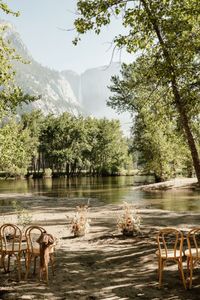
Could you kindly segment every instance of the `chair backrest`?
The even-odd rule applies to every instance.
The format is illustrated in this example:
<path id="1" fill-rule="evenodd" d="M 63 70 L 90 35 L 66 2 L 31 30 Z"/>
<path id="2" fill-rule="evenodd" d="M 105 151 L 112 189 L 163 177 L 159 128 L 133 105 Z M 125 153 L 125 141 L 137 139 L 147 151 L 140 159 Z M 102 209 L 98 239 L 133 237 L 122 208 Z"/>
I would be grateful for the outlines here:
<path id="1" fill-rule="evenodd" d="M 2 251 L 12 251 L 13 253 L 21 250 L 22 237 L 22 233 L 20 229 L 17 225 L 7 223 L 9 224 L 3 224 L 0 228 L 0 236 L 1 244 L 0 242 L 1 250 Z"/>
<path id="2" fill-rule="evenodd" d="M 200 259 L 200 228 L 194 228 L 188 232 L 187 237 L 187 242 L 190 255 L 191 256 L 192 254 L 196 256 L 197 258 L 199 257 Z"/>
<path id="3" fill-rule="evenodd" d="M 159 256 L 160 255 L 164 253 L 166 257 L 166 259 L 169 255 L 169 250 L 171 254 L 172 253 L 175 258 L 181 254 L 182 253 L 183 245 L 183 236 L 182 232 L 174 228 L 165 228 L 161 230 L 160 230 L 157 236 L 157 240 L 159 252 Z"/>
<path id="4" fill-rule="evenodd" d="M 43 227 L 37 226 L 29 226 L 26 230 L 25 232 L 25 236 L 27 241 L 27 245 L 28 251 L 32 252 L 37 249 L 38 251 L 40 248 L 40 243 L 39 245 L 38 240 L 42 234 L 46 233 L 46 231 Z"/>

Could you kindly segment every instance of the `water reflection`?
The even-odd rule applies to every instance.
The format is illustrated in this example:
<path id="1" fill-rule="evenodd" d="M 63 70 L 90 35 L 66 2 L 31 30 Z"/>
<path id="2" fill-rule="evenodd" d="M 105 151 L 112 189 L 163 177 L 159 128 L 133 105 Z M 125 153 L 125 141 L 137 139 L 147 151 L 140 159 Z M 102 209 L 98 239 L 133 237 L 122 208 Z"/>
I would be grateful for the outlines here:
<path id="1" fill-rule="evenodd" d="M 74 178 L 66 179 L 68 178 L 38 180 L 32 180 L 28 181 L 28 187 L 29 191 L 33 192 L 37 192 L 39 195 L 43 195 L 51 197 L 66 197 L 70 198 L 79 197 L 98 198 L 104 201 L 109 202 L 118 202 L 123 195 L 134 183 L 133 177 L 112 177 L 96 178 L 92 177 Z"/>
<path id="2" fill-rule="evenodd" d="M 180 189 L 181 190 L 171 190 L 153 193 L 144 194 L 143 197 L 144 201 L 151 207 L 165 210 L 176 211 L 200 211 L 200 192 L 196 191 Z"/>
<path id="3" fill-rule="evenodd" d="M 195 192 L 187 190 L 167 191 L 162 191 L 150 193 L 151 192 L 146 193 L 141 191 L 134 191 L 132 187 L 139 182 L 147 181 L 152 182 L 153 178 L 142 177 L 122 176 L 120 177 L 113 177 L 95 178 L 91 177 L 75 178 L 44 179 L 32 180 L 34 179 L 26 180 L 14 180 L 0 181 L 0 194 L 6 193 L 13 194 L 13 199 L 15 199 L 15 193 L 31 193 L 35 195 L 42 195 L 50 197 L 82 198 L 97 198 L 107 203 L 121 203 L 124 201 L 131 202 L 140 207 L 148 207 L 174 211 L 200 211 L 200 192 Z M 6 197 L 0 199 L 0 206 L 8 206 L 11 204 L 11 200 L 6 199 Z"/>

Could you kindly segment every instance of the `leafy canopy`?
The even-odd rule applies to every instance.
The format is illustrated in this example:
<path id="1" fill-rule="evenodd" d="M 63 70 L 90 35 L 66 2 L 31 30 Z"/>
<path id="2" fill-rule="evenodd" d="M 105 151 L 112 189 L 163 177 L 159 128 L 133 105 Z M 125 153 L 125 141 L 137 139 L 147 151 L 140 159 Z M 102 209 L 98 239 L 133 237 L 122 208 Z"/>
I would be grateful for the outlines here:
<path id="1" fill-rule="evenodd" d="M 15 12 L 8 7 L 8 6 L 4 1 L 0 0 L 0 9 L 7 14 L 11 14 L 15 16 L 19 16 L 21 14 L 19 12 Z"/>
<path id="2" fill-rule="evenodd" d="M 134 112 L 136 104 L 140 102 L 142 97 L 153 106 L 155 102 L 154 97 L 156 93 L 163 93 L 164 106 L 177 115 L 176 120 L 182 127 L 189 147 L 199 184 L 200 184 L 200 163 L 198 151 L 195 141 L 193 130 L 193 121 L 198 117 L 200 110 L 200 104 L 199 100 L 200 90 L 199 72 L 200 26 L 200 8 L 198 0 L 112 0 L 108 1 L 96 0 L 88 0 L 90 1 L 79 0 L 77 3 L 77 8 L 79 15 L 75 21 L 75 25 L 78 35 L 74 41 L 75 45 L 80 39 L 81 35 L 90 30 L 94 30 L 98 35 L 101 31 L 102 27 L 106 26 L 111 22 L 113 17 L 120 18 L 123 26 L 127 29 L 125 34 L 120 33 L 114 37 L 114 46 L 120 48 L 125 47 L 128 52 L 137 54 L 137 58 L 132 71 L 130 72 L 131 80 L 124 81 L 119 82 L 120 86 L 115 83 L 115 92 L 118 94 L 110 99 L 110 105 L 122 110 L 132 107 Z M 125 93 L 129 97 L 125 101 Z M 146 84 L 150 93 L 147 94 Z M 139 86 L 142 91 L 137 91 Z M 162 97 L 156 100 L 161 101 Z M 121 91 L 124 86 L 124 92 Z"/>
<path id="3" fill-rule="evenodd" d="M 1 48 L 0 55 L 0 118 L 6 112 L 14 109 L 20 104 L 24 102 L 27 103 L 35 100 L 37 98 L 24 93 L 20 88 L 16 86 L 14 81 L 15 73 L 13 69 L 13 61 L 17 60 L 22 62 L 22 58 L 16 53 L 15 49 L 11 47 L 11 44 L 6 37 L 6 34 L 9 29 L 2 21 L 0 24 L 0 50 Z M 18 12 L 16 13 L 9 9 L 7 5 L 4 2 L 0 1 L 0 8 L 3 12 L 8 13 L 14 14 L 12 15 L 17 16 L 20 14 Z"/>

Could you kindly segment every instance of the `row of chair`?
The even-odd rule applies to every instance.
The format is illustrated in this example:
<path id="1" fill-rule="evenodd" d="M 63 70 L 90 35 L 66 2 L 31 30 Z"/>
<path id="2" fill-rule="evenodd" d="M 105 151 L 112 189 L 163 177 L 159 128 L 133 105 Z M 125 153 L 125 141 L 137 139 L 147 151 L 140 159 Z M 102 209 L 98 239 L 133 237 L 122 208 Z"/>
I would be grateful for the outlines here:
<path id="1" fill-rule="evenodd" d="M 54 275 L 54 253 L 55 243 L 53 236 L 47 233 L 45 229 L 39 226 L 29 226 L 26 230 L 24 235 L 18 226 L 14 224 L 3 224 L 0 228 L 0 248 L 1 260 L 0 264 L 4 269 L 5 273 L 10 271 L 10 258 L 14 255 L 16 259 L 18 274 L 18 278 L 20 282 L 21 276 L 22 271 L 21 262 L 23 255 L 25 259 L 25 265 L 26 269 L 25 274 L 25 279 L 27 279 L 29 274 L 32 260 L 34 262 L 34 273 L 36 273 L 36 266 L 37 258 L 40 258 L 39 271 L 40 280 L 45 273 L 46 282 L 48 282 L 48 263 L 49 258 L 52 266 L 52 271 Z"/>
<path id="2" fill-rule="evenodd" d="M 187 241 L 187 247 L 188 248 L 184 249 L 184 237 L 181 231 L 174 228 L 165 228 L 160 230 L 157 236 L 158 249 L 156 252 L 158 259 L 158 267 L 159 285 L 160 288 L 162 284 L 163 270 L 165 265 L 167 261 L 175 261 L 178 265 L 178 267 L 183 284 L 186 290 L 187 286 L 183 269 L 183 257 L 185 256 L 187 260 L 187 278 L 189 278 L 189 288 L 191 288 L 192 284 L 193 271 L 195 266 L 200 259 L 200 228 L 194 228 L 188 232 L 186 237 Z"/>
<path id="3" fill-rule="evenodd" d="M 19 282 L 21 279 L 21 259 L 24 255 L 26 271 L 25 274 L 25 279 L 27 279 L 29 274 L 32 260 L 34 263 L 34 273 L 36 273 L 36 268 L 37 258 L 40 258 L 39 271 L 40 280 L 45 273 L 45 279 L 48 283 L 48 263 L 50 259 L 53 276 L 54 274 L 54 260 L 55 240 L 53 236 L 47 233 L 45 229 L 39 226 L 29 226 L 26 230 L 24 235 L 16 224 L 3 224 L 0 228 L 0 250 L 1 258 L 0 265 L 4 267 L 5 272 L 10 272 L 10 258 L 15 255 L 16 259 Z M 187 240 L 187 247 L 184 251 L 184 237 L 182 232 L 174 228 L 165 228 L 160 230 L 157 236 L 158 249 L 156 253 L 158 260 L 159 288 L 162 284 L 163 270 L 167 261 L 173 261 L 177 263 L 180 274 L 184 287 L 187 288 L 183 268 L 183 257 L 186 256 L 187 260 L 187 277 L 189 277 L 189 289 L 192 285 L 192 279 L 194 267 L 200 259 L 200 228 L 195 228 L 189 231 L 186 238 Z"/>

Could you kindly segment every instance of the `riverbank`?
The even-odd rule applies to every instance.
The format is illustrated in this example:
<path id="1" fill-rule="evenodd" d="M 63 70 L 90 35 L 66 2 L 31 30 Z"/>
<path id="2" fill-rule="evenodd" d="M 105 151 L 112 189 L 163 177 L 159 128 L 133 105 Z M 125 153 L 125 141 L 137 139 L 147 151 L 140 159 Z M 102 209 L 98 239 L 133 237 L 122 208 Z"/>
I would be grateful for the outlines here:
<path id="1" fill-rule="evenodd" d="M 187 189 L 195 189 L 193 190 L 200 189 L 200 188 L 197 184 L 197 179 L 195 178 L 176 178 L 163 182 L 155 183 L 142 185 L 133 187 L 134 190 L 150 191 L 176 189 L 184 188 Z"/>
<path id="2" fill-rule="evenodd" d="M 181 229 L 186 233 L 191 227 L 199 225 L 200 213 L 178 213 L 154 209 L 145 209 L 141 206 L 138 210 L 142 218 L 142 224 L 141 233 L 136 237 L 124 237 L 117 231 L 116 224 L 118 216 L 121 211 L 121 205 L 105 204 L 96 199 L 91 199 L 89 215 L 91 220 L 90 231 L 85 237 L 73 238 L 70 229 L 70 222 L 74 215 L 76 204 L 87 204 L 87 199 L 50 198 L 43 196 L 36 196 L 29 194 L 19 194 L 17 197 L 30 208 L 33 218 L 32 223 L 45 227 L 47 231 L 59 238 L 60 242 L 56 252 L 56 274 L 53 278 L 50 269 L 49 280 L 49 286 L 38 282 L 36 277 L 30 278 L 28 282 L 23 280 L 19 283 L 15 281 L 15 273 L 5 274 L 0 268 L 0 299 L 49 299 L 53 300 L 60 299 L 73 300 L 100 299 L 104 300 L 147 299 L 166 299 L 197 300 L 200 290 L 200 276 L 198 275 L 194 281 L 194 288 L 190 291 L 185 291 L 180 281 L 177 266 L 167 267 L 164 273 L 164 283 L 162 289 L 158 289 L 157 272 L 157 263 L 155 255 L 156 247 L 155 237 L 159 229 L 166 226 L 172 226 Z M 16 215 L 8 211 L 0 216 L 0 223 L 7 222 L 16 222 Z M 184 267 L 186 271 L 186 261 Z"/>

